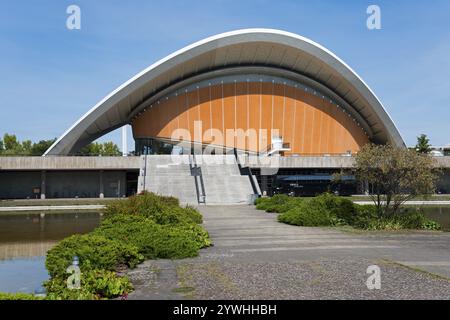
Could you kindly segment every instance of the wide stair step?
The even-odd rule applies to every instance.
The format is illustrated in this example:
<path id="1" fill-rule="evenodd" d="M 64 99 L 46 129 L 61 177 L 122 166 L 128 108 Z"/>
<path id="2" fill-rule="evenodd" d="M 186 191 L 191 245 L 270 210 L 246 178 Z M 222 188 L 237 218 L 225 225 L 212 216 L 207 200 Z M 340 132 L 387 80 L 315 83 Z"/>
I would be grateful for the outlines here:
<path id="1" fill-rule="evenodd" d="M 194 166 L 194 157 L 187 155 L 183 155 L 174 157 L 170 155 L 153 155 L 145 157 L 141 157 L 141 168 L 138 183 L 138 193 L 144 190 L 162 195 L 177 197 L 181 203 L 193 204 L 197 204 L 201 193 L 201 180 L 203 180 L 206 198 L 205 204 L 235 204 L 248 203 L 249 196 L 253 193 L 252 186 L 250 182 L 250 176 L 241 174 L 234 155 L 207 155 L 195 156 L 195 162 L 201 171 L 201 177 L 196 177 L 191 174 L 191 165 Z"/>

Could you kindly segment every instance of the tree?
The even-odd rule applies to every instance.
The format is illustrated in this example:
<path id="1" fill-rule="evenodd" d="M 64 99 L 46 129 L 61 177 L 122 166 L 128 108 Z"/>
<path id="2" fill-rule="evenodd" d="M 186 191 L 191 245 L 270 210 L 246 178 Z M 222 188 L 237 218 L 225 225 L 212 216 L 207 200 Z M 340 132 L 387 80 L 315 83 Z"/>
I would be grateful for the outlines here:
<path id="1" fill-rule="evenodd" d="M 122 154 L 118 147 L 115 143 L 111 142 L 105 142 L 103 145 L 102 155 L 105 156 L 118 156 L 122 155 Z"/>
<path id="2" fill-rule="evenodd" d="M 46 140 L 41 140 L 35 144 L 30 140 L 23 140 L 21 143 L 14 134 L 9 134 L 5 133 L 2 141 L 0 138 L 0 155 L 11 156 L 42 156 L 49 147 L 56 141 L 56 139 Z M 116 144 L 112 142 L 107 142 L 103 143 L 93 142 L 81 149 L 77 154 L 84 156 L 120 156 L 121 152 Z"/>
<path id="3" fill-rule="evenodd" d="M 394 147 L 390 145 L 383 145 L 367 144 L 358 152 L 355 158 L 355 172 L 358 179 L 369 183 L 372 191 L 370 196 L 377 208 L 378 213 L 380 217 L 386 216 L 395 215 L 402 204 L 411 199 L 419 195 L 426 195 L 434 193 L 435 189 L 435 185 L 439 172 L 433 158 L 425 154 L 419 153 L 403 148 Z"/>
<path id="4" fill-rule="evenodd" d="M 32 140 L 25 140 L 21 142 L 20 154 L 23 155 L 31 155 L 32 148 L 33 144 L 31 141 Z"/>
<path id="5" fill-rule="evenodd" d="M 13 155 L 20 154 L 22 151 L 21 145 L 17 139 L 16 135 L 4 134 L 3 140 L 4 148 L 4 153 L 9 155 Z"/>
<path id="6" fill-rule="evenodd" d="M 34 156 L 39 156 L 43 155 L 48 148 L 56 141 L 56 137 L 55 139 L 49 140 L 41 140 L 37 143 L 34 143 L 31 149 L 31 155 Z"/>
<path id="7" fill-rule="evenodd" d="M 83 156 L 118 156 L 122 155 L 118 147 L 115 143 L 111 142 L 107 142 L 103 143 L 93 142 L 82 148 L 77 154 Z"/>
<path id="8" fill-rule="evenodd" d="M 415 149 L 416 151 L 420 153 L 427 154 L 431 152 L 431 147 L 429 143 L 429 140 L 425 134 L 421 134 L 421 135 L 417 137 L 417 143 Z"/>
<path id="9" fill-rule="evenodd" d="M 95 143 L 91 143 L 80 149 L 77 153 L 77 155 L 82 156 L 99 156 L 101 152 L 101 145 L 100 147 L 99 143 L 93 142 Z"/>

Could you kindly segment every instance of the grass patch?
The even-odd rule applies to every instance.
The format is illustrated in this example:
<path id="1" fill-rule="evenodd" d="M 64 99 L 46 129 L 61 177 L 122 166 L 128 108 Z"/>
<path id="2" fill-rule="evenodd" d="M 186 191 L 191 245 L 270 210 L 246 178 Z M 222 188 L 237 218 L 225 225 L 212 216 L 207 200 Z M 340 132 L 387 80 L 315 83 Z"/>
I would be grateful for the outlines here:
<path id="1" fill-rule="evenodd" d="M 176 288 L 172 290 L 173 292 L 177 293 L 181 293 L 186 294 L 194 292 L 196 289 L 193 287 L 178 287 L 180 288 Z"/>
<path id="2" fill-rule="evenodd" d="M 395 261 L 383 259 L 384 260 L 380 260 L 380 264 L 395 266 L 401 267 L 412 271 L 419 272 L 437 279 L 441 280 L 445 280 L 450 282 L 450 278 L 448 277 L 433 273 L 416 267 L 412 267 Z"/>

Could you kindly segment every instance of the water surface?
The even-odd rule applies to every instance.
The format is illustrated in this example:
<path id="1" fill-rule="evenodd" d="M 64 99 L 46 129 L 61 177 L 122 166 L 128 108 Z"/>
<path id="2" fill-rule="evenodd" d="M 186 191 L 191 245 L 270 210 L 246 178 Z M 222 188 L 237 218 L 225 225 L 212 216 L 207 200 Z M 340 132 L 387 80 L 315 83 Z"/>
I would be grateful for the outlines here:
<path id="1" fill-rule="evenodd" d="M 0 215 L 0 292 L 21 292 L 32 293 L 41 286 L 42 282 L 48 279 L 48 274 L 45 268 L 45 258 L 46 252 L 60 240 L 74 234 L 82 234 L 90 232 L 98 226 L 101 218 L 99 212 L 68 212 L 66 213 L 40 213 L 24 214 L 18 213 L 4 214 Z"/>

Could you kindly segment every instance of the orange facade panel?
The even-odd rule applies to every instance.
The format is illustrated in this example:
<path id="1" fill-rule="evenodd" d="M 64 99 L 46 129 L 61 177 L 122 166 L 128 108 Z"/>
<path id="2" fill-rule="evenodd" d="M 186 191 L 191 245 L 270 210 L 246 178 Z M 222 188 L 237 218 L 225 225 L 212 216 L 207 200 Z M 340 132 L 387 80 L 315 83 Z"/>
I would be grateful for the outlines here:
<path id="1" fill-rule="evenodd" d="M 285 103 L 285 85 L 280 84 L 276 83 L 273 87 L 272 112 L 272 121 L 271 126 L 272 132 L 271 136 L 275 135 L 278 136 L 283 136 L 284 119 Z"/>
<path id="2" fill-rule="evenodd" d="M 271 139 L 274 134 L 282 136 L 285 143 L 289 143 L 291 150 L 285 155 L 300 154 L 333 154 L 358 151 L 369 140 L 361 128 L 348 114 L 325 98 L 313 92 L 279 83 L 265 82 L 235 82 L 208 86 L 182 92 L 164 99 L 150 107 L 132 122 L 134 138 L 171 138 L 175 129 L 184 129 L 188 134 L 181 139 L 202 141 L 204 143 L 213 143 L 253 151 L 263 151 L 272 143 Z M 194 132 L 195 121 L 202 123 L 197 125 L 198 132 Z M 245 138 L 241 137 L 245 133 Z"/>

